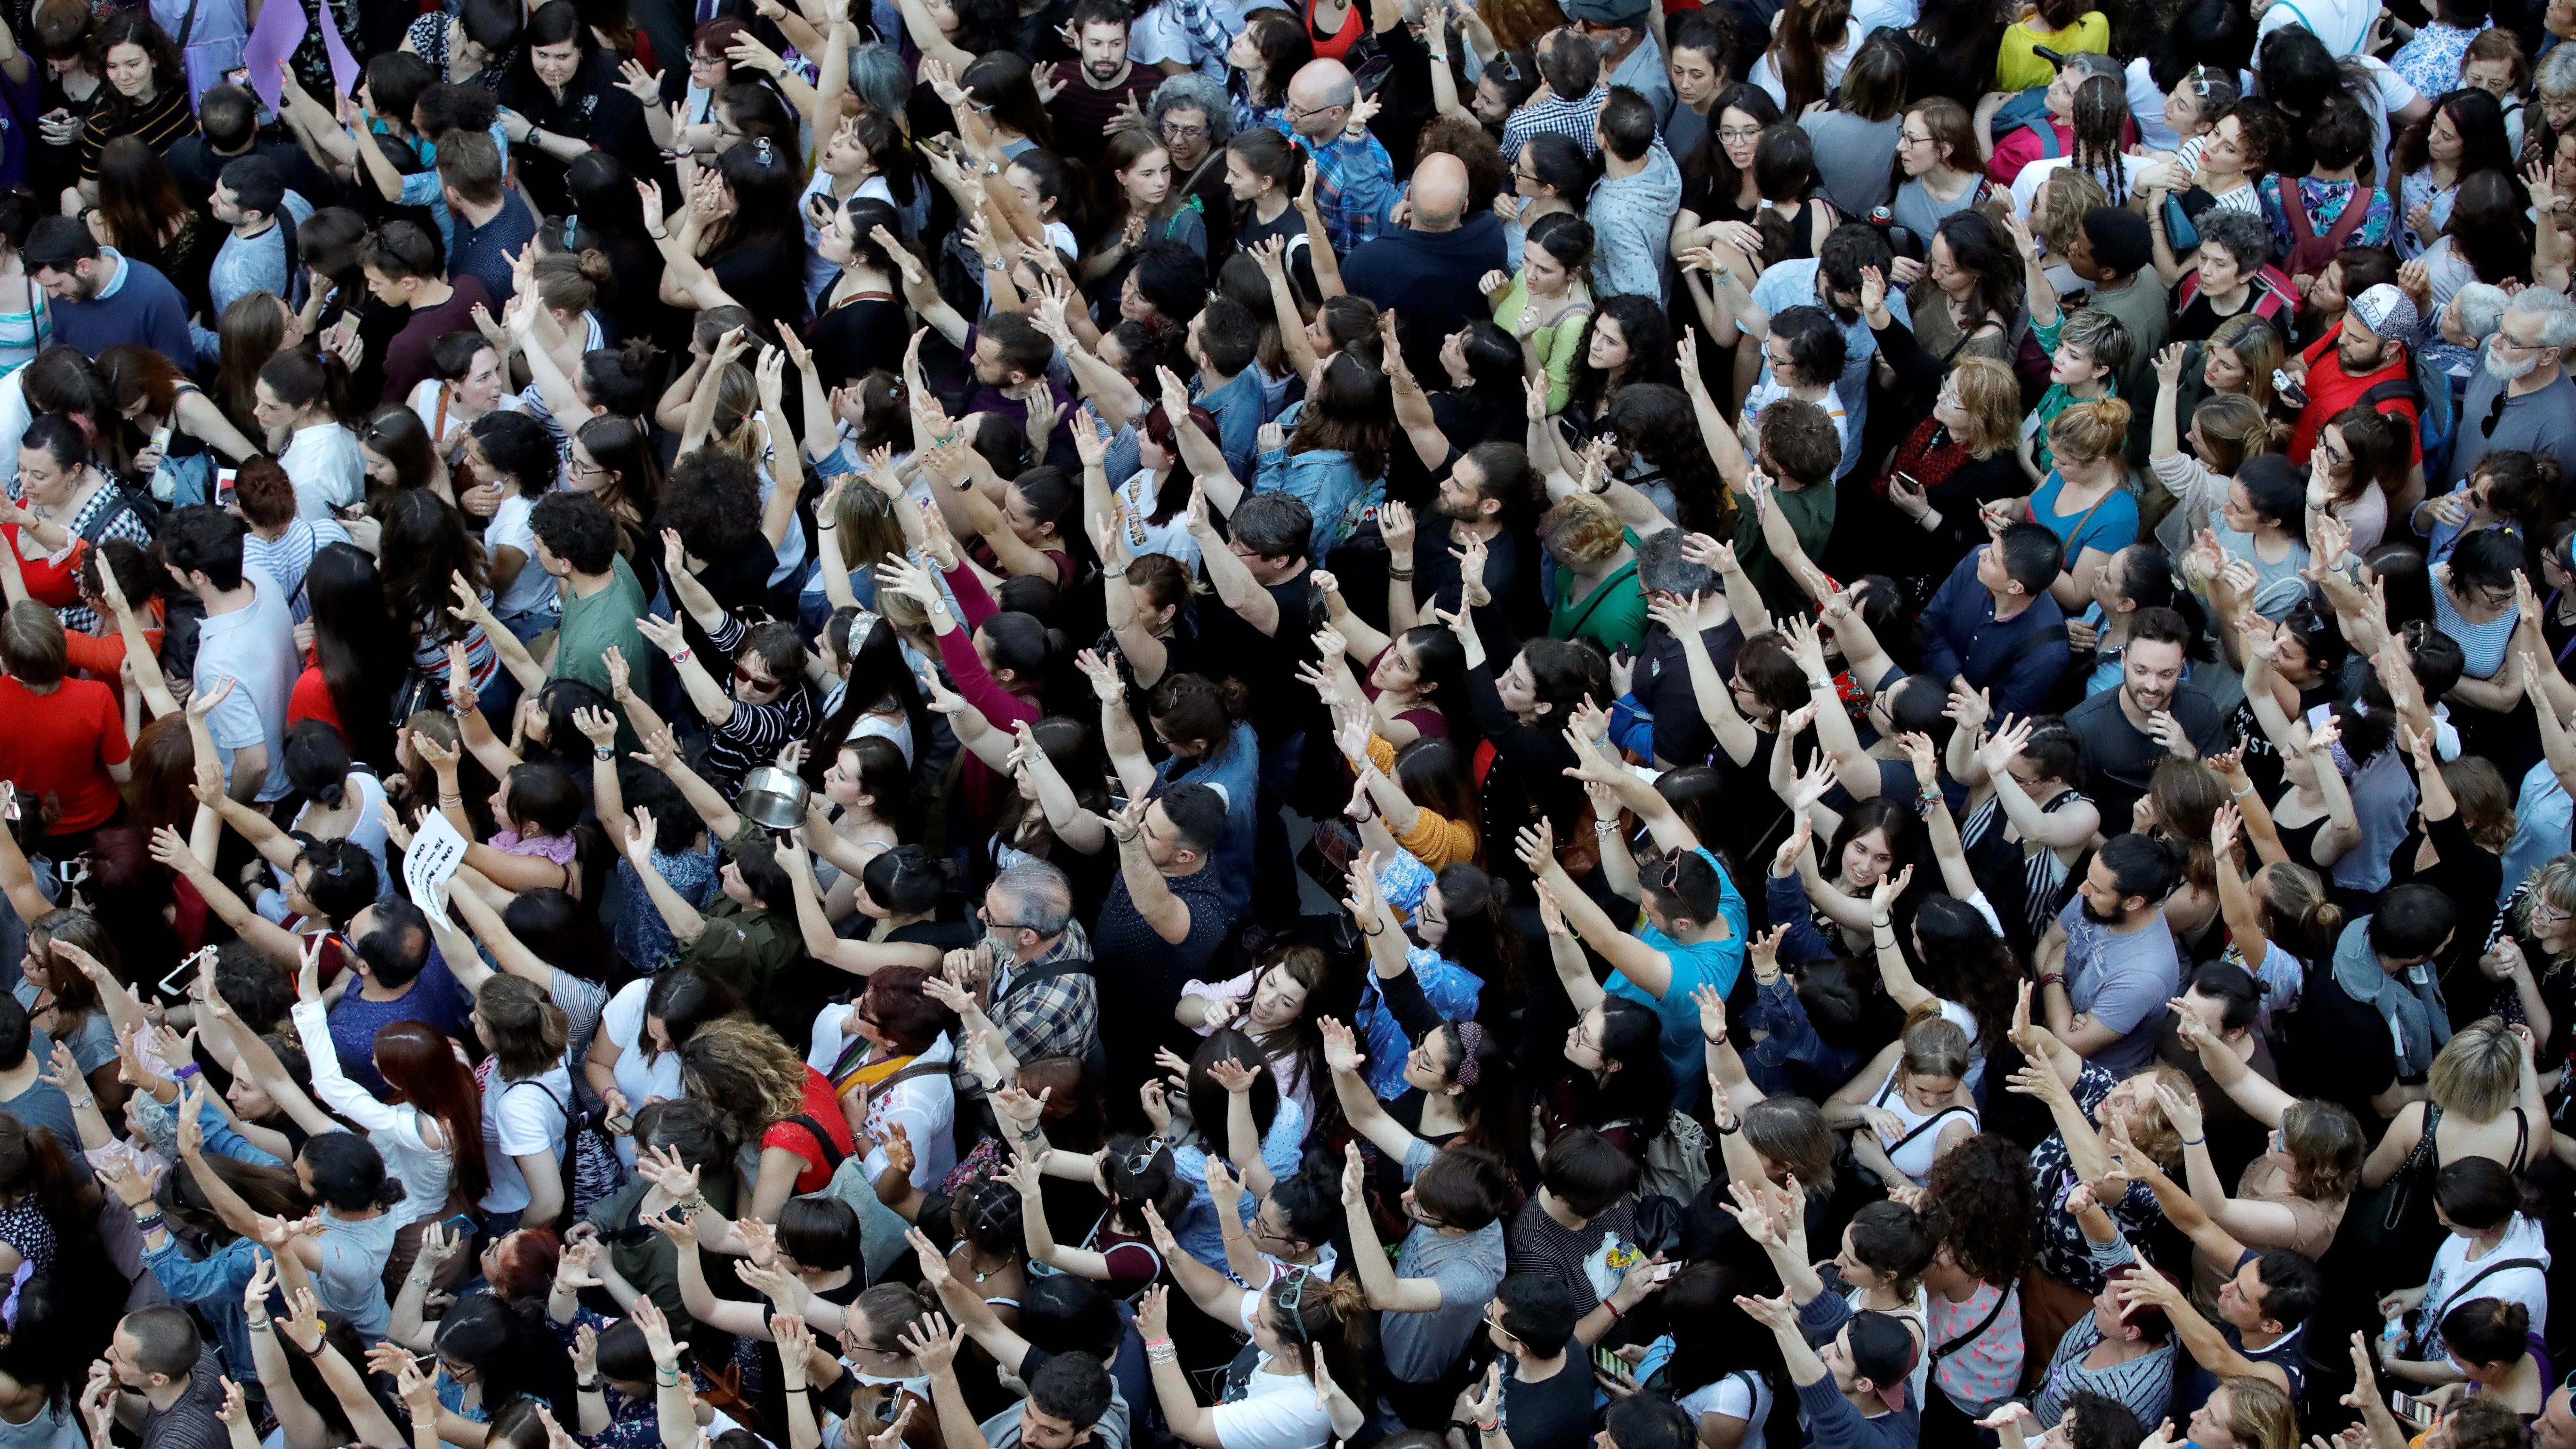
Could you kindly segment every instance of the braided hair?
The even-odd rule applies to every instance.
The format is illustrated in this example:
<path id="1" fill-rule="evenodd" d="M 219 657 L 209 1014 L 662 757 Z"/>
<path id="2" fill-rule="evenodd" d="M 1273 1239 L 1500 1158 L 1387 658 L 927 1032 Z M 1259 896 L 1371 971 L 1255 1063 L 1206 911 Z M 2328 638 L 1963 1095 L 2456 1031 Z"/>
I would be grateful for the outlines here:
<path id="1" fill-rule="evenodd" d="M 2122 139 L 2130 116 L 2123 83 L 2115 77 L 2096 75 L 2088 77 L 2076 87 L 2070 121 L 2073 137 L 2070 166 L 2101 181 L 2112 205 L 2117 206 L 2125 203 Z"/>

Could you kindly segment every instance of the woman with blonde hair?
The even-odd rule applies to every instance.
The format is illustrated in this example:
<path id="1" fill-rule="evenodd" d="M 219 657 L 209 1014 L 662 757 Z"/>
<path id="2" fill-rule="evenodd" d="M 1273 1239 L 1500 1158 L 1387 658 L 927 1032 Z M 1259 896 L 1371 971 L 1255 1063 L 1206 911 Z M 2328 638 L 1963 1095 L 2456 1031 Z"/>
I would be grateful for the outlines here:
<path id="1" fill-rule="evenodd" d="M 1919 1005 L 1898 1041 L 1892 1043 L 1824 1103 L 1828 1125 L 1849 1132 L 1855 1160 L 1892 1185 L 1900 1176 L 1918 1188 L 1927 1184 L 1935 1159 L 1979 1131 L 1980 1116 L 1967 1086 L 1970 1058 L 1968 1032 L 1933 1000 Z"/>
<path id="2" fill-rule="evenodd" d="M 2419 1146 L 2430 1133 L 2430 1150 L 2421 1158 L 2427 1179 L 2444 1164 L 2470 1157 L 2486 1157 L 2518 1174 L 2550 1152 L 2553 1136 L 2531 1061 L 2531 1046 L 2500 1019 L 2490 1015 L 2469 1024 L 2442 1046 L 2431 1063 L 2427 1079 L 2428 1100 L 2403 1105 L 2362 1168 L 2363 1185 L 2376 1188 L 2402 1170 L 2417 1169 Z"/>
<path id="3" fill-rule="evenodd" d="M 1621 522 L 1607 504 L 1589 494 L 1577 493 L 1562 499 L 1539 520 L 1536 532 L 1557 567 L 1548 633 L 1550 638 L 1591 640 L 1609 655 L 1640 648 L 1646 624 L 1646 599 L 1638 580 L 1638 561 Z"/>
<path id="4" fill-rule="evenodd" d="M 2188 1419 L 2189 1442 L 2201 1449 L 2297 1449 L 2299 1441 L 2295 1411 L 2289 1394 L 2271 1380 L 2250 1374 L 2222 1380 L 2200 1407 Z"/>
<path id="5" fill-rule="evenodd" d="M 2070 404 L 2046 426 L 2053 469 L 2028 500 L 2029 517 L 2058 534 L 2065 547 L 2065 567 L 2050 591 L 2063 608 L 2076 608 L 2093 598 L 2095 580 L 2114 555 L 2136 541 L 2140 520 L 2136 499 L 2126 491 L 2125 441 L 2132 412 L 2126 401 L 2113 397 Z"/>
<path id="6" fill-rule="evenodd" d="M 856 1151 L 848 1122 L 829 1079 L 808 1065 L 770 1028 L 748 1018 L 730 1017 L 703 1024 L 680 1050 L 682 1078 L 689 1093 L 723 1111 L 739 1142 L 759 1145 L 759 1165 L 748 1214 L 773 1225 L 791 1195 L 818 1191 L 829 1181 L 839 1161 Z"/>
<path id="7" fill-rule="evenodd" d="M 2014 448 L 2022 412 L 2019 381 L 2008 364 L 1982 355 L 1961 358 L 1944 378 L 1929 413 L 1902 441 L 1873 489 L 1911 526 L 1891 536 L 1883 531 L 1892 572 L 1901 577 L 1930 579 L 1935 588 L 1970 552 L 1990 541 L 1980 513 L 1984 503 L 2020 496 L 2026 484 Z M 1869 314 L 1875 330 L 1878 312 Z"/>
<path id="8" fill-rule="evenodd" d="M 2201 381 L 2212 394 L 2243 395 L 2268 413 L 2277 403 L 2272 377 L 2285 358 L 2281 334 L 2268 320 L 2248 313 L 2224 319 L 2201 346 L 2202 366 Z"/>

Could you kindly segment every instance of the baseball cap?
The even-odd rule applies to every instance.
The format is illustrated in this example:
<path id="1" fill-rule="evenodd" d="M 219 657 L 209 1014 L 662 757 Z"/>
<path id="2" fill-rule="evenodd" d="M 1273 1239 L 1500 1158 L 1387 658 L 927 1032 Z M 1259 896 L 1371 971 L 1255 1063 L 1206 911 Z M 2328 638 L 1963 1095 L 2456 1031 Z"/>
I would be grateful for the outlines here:
<path id="1" fill-rule="evenodd" d="M 2383 338 L 2405 339 L 2415 333 L 2420 321 L 2420 314 L 2409 296 L 2393 284 L 2381 283 L 2373 285 L 2351 300 L 2350 309 L 2375 334 Z"/>
<path id="2" fill-rule="evenodd" d="M 2034 46 L 2033 55 L 2050 63 L 2061 71 L 2071 69 L 2087 75 L 2100 75 L 2117 78 L 2123 75 L 2119 63 L 2108 55 L 2096 52 L 2062 53 L 2049 48 Z"/>

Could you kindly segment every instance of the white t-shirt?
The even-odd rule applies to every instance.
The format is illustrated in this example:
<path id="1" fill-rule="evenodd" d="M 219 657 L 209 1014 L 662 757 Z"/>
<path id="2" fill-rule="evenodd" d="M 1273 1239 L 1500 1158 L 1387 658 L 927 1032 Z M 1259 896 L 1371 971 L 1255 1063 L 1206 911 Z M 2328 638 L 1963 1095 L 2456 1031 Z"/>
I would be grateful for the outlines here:
<path id="1" fill-rule="evenodd" d="M 487 1058 L 476 1074 L 484 1105 L 483 1132 L 491 1186 L 478 1205 L 488 1213 L 506 1213 L 524 1210 L 531 1202 L 530 1190 L 515 1159 L 523 1155 L 548 1154 L 559 1161 L 564 1150 L 572 1088 L 568 1069 L 560 1062 L 539 1076 L 506 1083 L 496 1080 L 497 1058 Z"/>
<path id="2" fill-rule="evenodd" d="M 1764 1449 L 1763 1429 L 1774 1399 L 1772 1388 L 1757 1373 L 1731 1373 L 1698 1388 L 1678 1402 L 1696 1424 L 1701 1415 L 1715 1413 L 1747 1423 L 1739 1449 Z"/>
<path id="3" fill-rule="evenodd" d="M 237 681 L 233 691 L 207 717 L 229 784 L 235 751 L 264 743 L 268 752 L 267 774 L 257 798 L 264 802 L 282 797 L 289 789 L 283 757 L 283 729 L 292 692 L 303 663 L 293 644 L 293 625 L 285 594 L 275 580 L 254 565 L 244 565 L 243 580 L 255 586 L 255 600 L 249 607 L 207 617 L 201 625 L 191 684 L 197 693 L 211 693 L 226 676 Z"/>
<path id="4" fill-rule="evenodd" d="M 1316 1406 L 1314 1384 L 1303 1374 L 1275 1374 L 1266 1371 L 1271 1357 L 1264 1353 L 1248 1378 L 1246 1398 L 1214 1407 L 1213 1418 L 1220 1449 L 1321 1449 L 1333 1439 L 1328 1413 Z M 1242 1327 L 1248 1332 L 1266 1294 L 1248 1293 L 1242 1295 Z"/>
<path id="5" fill-rule="evenodd" d="M 2016 212 L 2028 218 L 2037 192 L 2051 174 L 2071 163 L 2071 157 L 2059 156 L 2036 159 L 2026 164 L 2017 175 L 2010 188 Z M 2120 160 L 2123 195 L 2134 194 L 2136 180 L 2148 163 L 2142 158 L 2123 155 Z M 2094 179 L 2098 182 L 2103 178 L 2097 173 Z"/>
<path id="6" fill-rule="evenodd" d="M 2378 8 L 2373 0 L 2272 0 L 2262 9 L 2256 41 L 2276 30 L 2292 26 L 2306 28 L 2316 35 L 2331 55 L 2339 59 L 2360 55 L 2369 26 Z"/>
<path id="7" fill-rule="evenodd" d="M 2148 59 L 2141 57 L 2130 62 L 2123 72 L 2131 118 L 2137 125 L 2142 143 L 2149 151 L 2172 152 L 2180 145 L 2180 134 L 2165 120 L 2164 107 L 2167 92 L 2155 83 Z"/>
<path id="8" fill-rule="evenodd" d="M 678 1052 L 667 1052 L 648 1062 L 645 1049 L 646 1002 L 655 978 L 645 977 L 625 985 L 610 998 L 602 1014 L 600 1032 L 621 1049 L 613 1071 L 616 1088 L 627 1097 L 630 1111 L 640 1110 L 651 1097 L 677 1100 L 686 1095 Z M 635 1150 L 632 1136 L 615 1138 L 621 1156 L 631 1167 Z"/>
<path id="9" fill-rule="evenodd" d="M 2474 1263 L 2466 1256 L 2472 1239 L 2456 1234 L 2446 1236 L 2438 1249 L 2427 1282 L 2421 1323 L 2437 1326 L 2451 1308 L 2488 1297 L 2520 1303 L 2528 1310 L 2530 1332 L 2546 1335 L 2548 1308 L 2547 1266 L 2551 1259 L 2540 1220 L 2518 1212 L 2494 1250 Z M 2542 1266 L 2505 1268 L 2479 1279 L 2478 1274 L 2491 1264 L 2520 1259 L 2534 1259 Z"/>
<path id="10" fill-rule="evenodd" d="M 294 485 L 299 517 L 316 522 L 332 519 L 332 507 L 354 505 L 363 500 L 367 467 L 355 436 L 346 426 L 334 422 L 302 429 L 296 433 L 279 461 Z"/>
<path id="11" fill-rule="evenodd" d="M 1158 524 L 1148 521 L 1156 508 L 1160 476 L 1141 469 L 1116 487 L 1115 496 L 1128 519 L 1126 544 L 1131 554 L 1138 556 L 1160 553 L 1194 569 L 1202 556 L 1199 544 L 1188 532 L 1185 512 Z"/>
<path id="12" fill-rule="evenodd" d="M 557 596 L 556 581 L 536 561 L 537 543 L 531 524 L 534 503 L 526 497 L 514 494 L 501 500 L 485 529 L 486 555 L 495 555 L 504 546 L 518 550 L 526 561 L 515 578 L 493 603 L 493 612 L 501 618 L 537 610 L 550 610 Z"/>
<path id="13" fill-rule="evenodd" d="M 947 1069 L 923 1073 L 870 1093 L 862 1135 L 872 1143 L 863 1168 L 873 1182 L 886 1166 L 885 1142 L 891 1139 L 890 1125 L 900 1122 L 915 1150 L 916 1165 L 910 1177 L 915 1187 L 926 1189 L 955 1167 L 953 1078 Z M 853 1038 L 846 1030 L 852 1007 L 834 1004 L 818 1012 L 807 1062 L 814 1070 L 828 1076 Z M 914 1065 L 955 1062 L 954 1044 L 943 1036 L 917 1058 Z"/>

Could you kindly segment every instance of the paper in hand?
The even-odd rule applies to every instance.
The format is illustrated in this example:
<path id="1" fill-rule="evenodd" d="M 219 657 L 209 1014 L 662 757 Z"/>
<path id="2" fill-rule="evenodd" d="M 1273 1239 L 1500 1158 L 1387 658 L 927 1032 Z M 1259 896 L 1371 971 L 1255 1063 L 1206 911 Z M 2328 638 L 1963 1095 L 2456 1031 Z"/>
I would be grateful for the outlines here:
<path id="1" fill-rule="evenodd" d="M 426 812 L 404 859 L 403 874 L 413 902 L 437 919 L 442 928 L 454 928 L 436 887 L 453 877 L 469 844 L 442 812 Z"/>

